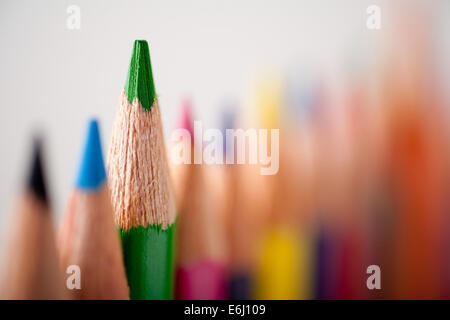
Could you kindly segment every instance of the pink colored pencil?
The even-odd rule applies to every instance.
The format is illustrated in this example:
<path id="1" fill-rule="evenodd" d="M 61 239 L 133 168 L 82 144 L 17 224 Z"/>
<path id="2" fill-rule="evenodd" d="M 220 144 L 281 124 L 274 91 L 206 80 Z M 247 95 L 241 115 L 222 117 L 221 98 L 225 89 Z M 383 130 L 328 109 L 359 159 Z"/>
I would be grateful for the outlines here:
<path id="1" fill-rule="evenodd" d="M 176 284 L 176 299 L 197 299 L 204 300 L 209 299 L 216 300 L 226 298 L 226 285 L 224 245 L 224 235 L 223 224 L 219 222 L 218 210 L 210 197 L 206 197 L 204 191 L 209 187 L 205 168 L 201 165 L 191 164 L 182 165 L 185 186 L 176 190 L 181 190 L 178 197 L 180 212 L 178 227 L 178 242 Z M 187 99 L 183 104 L 180 127 L 189 131 L 191 135 L 191 141 L 194 140 L 192 134 L 191 107 L 190 103 Z M 191 161 L 193 158 L 194 146 L 191 145 Z"/>

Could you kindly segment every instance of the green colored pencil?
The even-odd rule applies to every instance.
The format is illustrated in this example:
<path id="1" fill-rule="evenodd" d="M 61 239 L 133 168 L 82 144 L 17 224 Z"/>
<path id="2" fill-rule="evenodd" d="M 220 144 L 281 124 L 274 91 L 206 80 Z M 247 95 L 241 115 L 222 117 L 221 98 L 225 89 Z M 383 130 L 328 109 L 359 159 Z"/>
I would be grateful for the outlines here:
<path id="1" fill-rule="evenodd" d="M 108 176 L 116 222 L 120 231 L 130 295 L 130 299 L 169 299 L 173 298 L 174 241 L 176 210 L 169 177 L 160 112 L 154 85 L 148 45 L 143 39 L 135 41 L 126 83 L 121 98 L 114 125 L 112 138 L 108 158 Z"/>

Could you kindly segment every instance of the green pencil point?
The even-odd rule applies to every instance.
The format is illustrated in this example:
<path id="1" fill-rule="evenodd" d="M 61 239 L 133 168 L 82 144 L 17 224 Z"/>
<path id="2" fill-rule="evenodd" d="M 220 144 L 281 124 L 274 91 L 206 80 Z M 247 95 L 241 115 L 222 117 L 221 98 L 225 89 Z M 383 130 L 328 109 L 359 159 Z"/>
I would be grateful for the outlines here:
<path id="1" fill-rule="evenodd" d="M 156 97 L 150 58 L 148 43 L 144 40 L 135 40 L 133 50 L 128 73 L 124 89 L 130 103 L 132 103 L 136 97 L 140 102 L 144 109 L 149 111 Z"/>

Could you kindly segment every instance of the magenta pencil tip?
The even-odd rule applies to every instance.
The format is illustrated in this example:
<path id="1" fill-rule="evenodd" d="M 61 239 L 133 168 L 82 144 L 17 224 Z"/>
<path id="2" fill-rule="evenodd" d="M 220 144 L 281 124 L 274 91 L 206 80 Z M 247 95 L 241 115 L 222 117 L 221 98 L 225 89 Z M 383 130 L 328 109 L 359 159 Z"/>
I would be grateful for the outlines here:
<path id="1" fill-rule="evenodd" d="M 192 138 L 193 136 L 193 132 L 192 111 L 192 104 L 190 99 L 188 98 L 184 98 L 181 102 L 181 113 L 178 125 L 178 128 L 184 129 L 188 131 L 190 134 Z"/>

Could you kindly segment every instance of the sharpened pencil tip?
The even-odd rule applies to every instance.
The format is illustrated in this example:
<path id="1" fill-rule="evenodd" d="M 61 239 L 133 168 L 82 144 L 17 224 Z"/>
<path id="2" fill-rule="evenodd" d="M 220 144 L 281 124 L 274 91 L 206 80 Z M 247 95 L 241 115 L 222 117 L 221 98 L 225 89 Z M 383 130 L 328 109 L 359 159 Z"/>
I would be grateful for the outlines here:
<path id="1" fill-rule="evenodd" d="M 33 148 L 34 149 L 32 162 L 28 180 L 28 186 L 29 190 L 35 194 L 35 196 L 45 204 L 47 204 L 48 200 L 45 181 L 44 176 L 42 160 L 42 143 L 40 138 L 35 138 Z"/>
<path id="2" fill-rule="evenodd" d="M 133 103 L 134 99 L 138 99 L 144 109 L 149 111 L 156 97 L 150 58 L 148 43 L 144 40 L 135 40 L 127 78 L 124 89 L 130 103 Z"/>
<path id="3" fill-rule="evenodd" d="M 97 190 L 106 179 L 106 173 L 103 158 L 98 125 L 97 121 L 93 119 L 89 121 L 85 146 L 78 175 L 77 187 L 83 190 Z"/>

